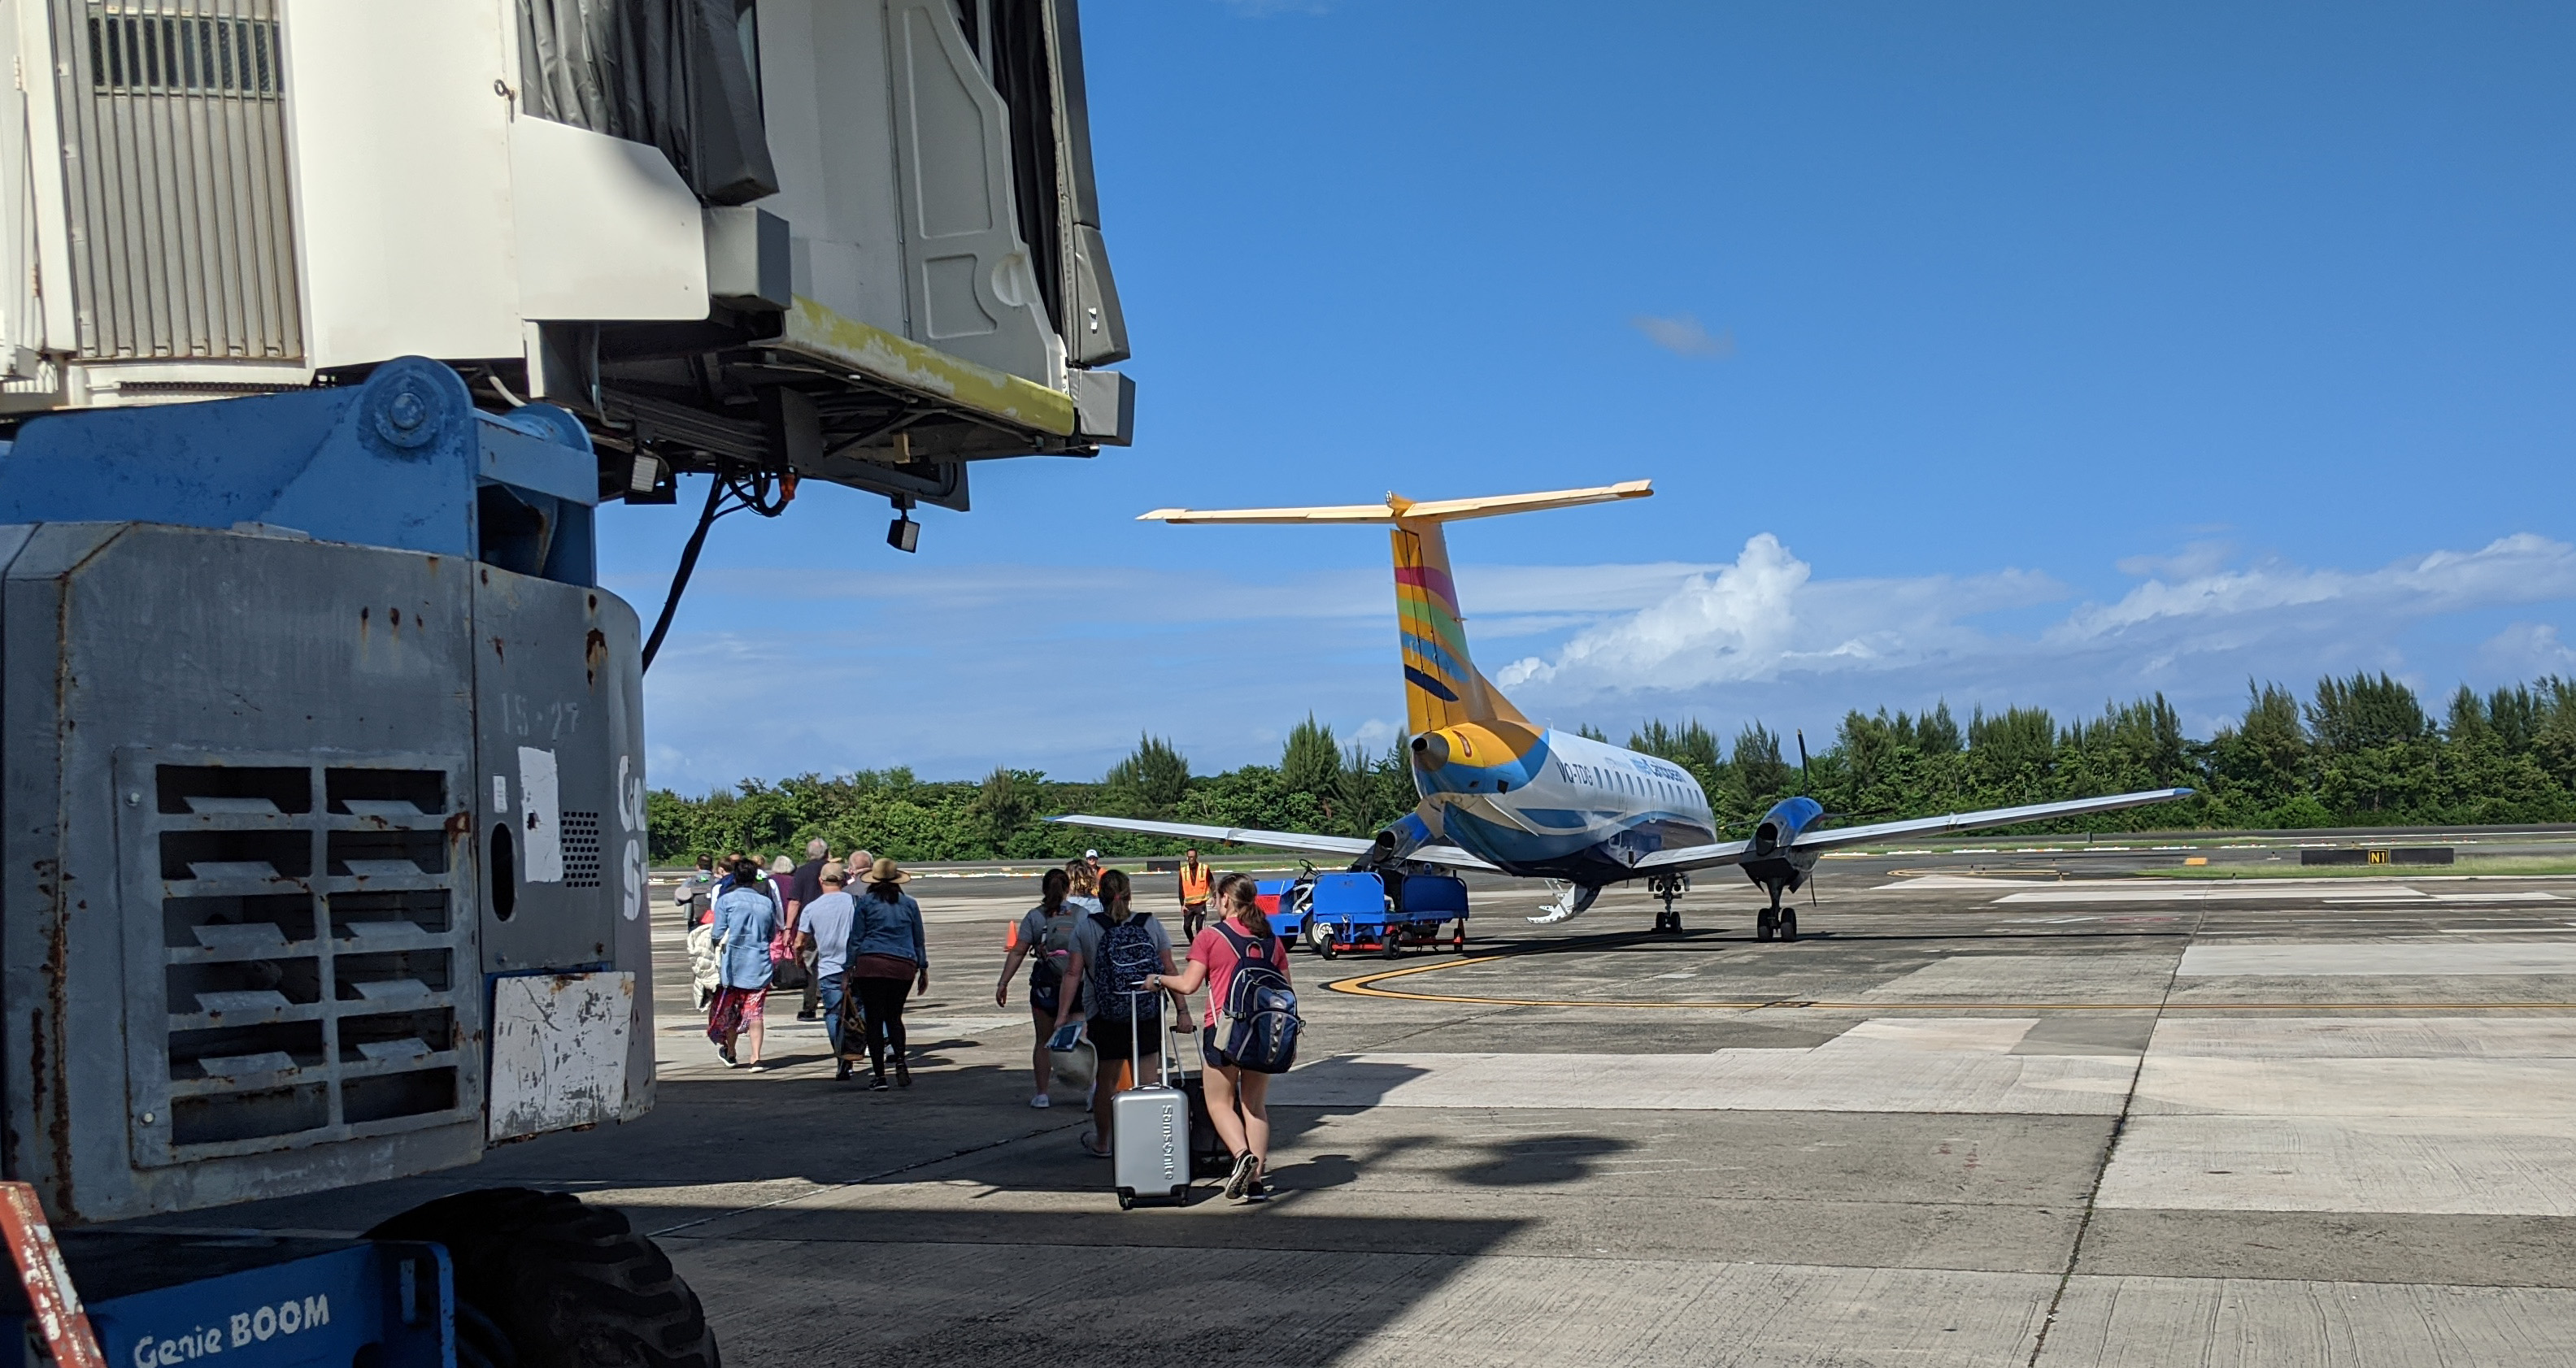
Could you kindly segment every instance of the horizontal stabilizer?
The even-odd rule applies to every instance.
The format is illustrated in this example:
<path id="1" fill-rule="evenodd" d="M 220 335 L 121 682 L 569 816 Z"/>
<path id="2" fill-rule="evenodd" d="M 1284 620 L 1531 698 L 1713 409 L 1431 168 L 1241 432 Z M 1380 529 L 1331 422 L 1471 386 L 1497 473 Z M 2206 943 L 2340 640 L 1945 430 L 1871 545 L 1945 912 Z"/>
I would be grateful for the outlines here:
<path id="1" fill-rule="evenodd" d="M 1383 504 L 1227 510 L 1158 509 L 1139 516 L 1139 520 L 1175 523 L 1290 524 L 1339 524 L 1386 525 L 1400 522 L 1444 522 L 1650 497 L 1652 481 L 1636 480 L 1602 487 L 1448 500 L 1412 501 L 1390 493 Z"/>

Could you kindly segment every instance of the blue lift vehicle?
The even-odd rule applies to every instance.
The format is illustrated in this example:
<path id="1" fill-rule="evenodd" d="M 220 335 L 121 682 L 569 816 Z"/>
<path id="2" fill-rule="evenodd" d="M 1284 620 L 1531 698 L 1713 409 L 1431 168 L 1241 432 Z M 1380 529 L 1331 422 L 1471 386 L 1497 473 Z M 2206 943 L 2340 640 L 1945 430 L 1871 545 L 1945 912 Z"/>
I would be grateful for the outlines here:
<path id="1" fill-rule="evenodd" d="M 1404 947 L 1432 947 L 1446 941 L 1452 950 L 1465 951 L 1469 910 L 1466 887 L 1457 877 L 1436 873 L 1381 874 L 1375 870 L 1309 872 L 1291 880 L 1265 881 L 1256 885 L 1275 934 L 1305 944 L 1327 960 L 1348 952 L 1372 952 L 1391 957 Z"/>
<path id="2" fill-rule="evenodd" d="M 0 127 L 0 653 L 0 1237 L 23 1272 L 0 1295 L 30 1360 L 126 1365 L 717 1365 L 698 1297 L 616 1211 L 525 1188 L 458 1191 L 340 1240 L 228 1233 L 215 1209 L 456 1170 L 509 1141 L 640 1119 L 656 1098 L 642 680 L 716 521 L 828 486 L 887 499 L 889 546 L 916 550 L 919 508 L 969 509 L 969 469 L 1029 456 L 1088 457 L 1132 439 L 1135 391 L 1094 176 L 1076 0 L 597 0 L 467 4 L 317 0 L 0 0 L 0 43 L 18 80 Z M 602 503 L 671 504 L 707 480 L 668 592 L 644 618 L 597 582 L 594 519 Z"/>
<path id="3" fill-rule="evenodd" d="M 0 648 L 9 664 L 0 727 L 0 1041 L 0 1158 L 58 1226 L 74 1227 L 342 1187 L 471 1163 L 494 1143 L 641 1116 L 654 1094 L 638 617 L 593 577 L 598 465 L 583 424 L 550 405 L 481 412 L 454 370 L 416 357 L 378 366 L 363 383 L 268 396 L 33 419 L 0 456 Z M 59 1242 L 110 1364 L 534 1362 L 581 1337 L 675 1365 L 717 1361 L 699 1304 L 662 1254 L 614 1213 L 557 1193 L 466 1191 L 388 1221 L 364 1241 L 272 1240 L 66 1228 Z"/>

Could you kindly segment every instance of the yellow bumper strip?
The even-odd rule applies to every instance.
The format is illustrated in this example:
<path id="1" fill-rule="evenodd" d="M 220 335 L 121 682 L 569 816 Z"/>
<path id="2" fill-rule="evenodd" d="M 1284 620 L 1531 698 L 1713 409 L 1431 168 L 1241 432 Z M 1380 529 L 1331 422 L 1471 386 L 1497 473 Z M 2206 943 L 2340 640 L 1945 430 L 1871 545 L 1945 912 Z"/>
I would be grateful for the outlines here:
<path id="1" fill-rule="evenodd" d="M 840 314 L 800 295 L 785 316 L 785 332 L 781 345 L 849 370 L 1029 429 L 1061 437 L 1076 433 L 1076 411 L 1072 397 L 1031 381 L 958 358 Z"/>

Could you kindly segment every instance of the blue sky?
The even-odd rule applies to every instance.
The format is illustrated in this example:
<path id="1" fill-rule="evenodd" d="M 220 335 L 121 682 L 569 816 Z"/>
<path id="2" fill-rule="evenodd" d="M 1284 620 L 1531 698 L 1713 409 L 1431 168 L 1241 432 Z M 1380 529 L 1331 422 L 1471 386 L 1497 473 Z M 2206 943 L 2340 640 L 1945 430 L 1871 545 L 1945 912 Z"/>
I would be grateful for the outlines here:
<path id="1" fill-rule="evenodd" d="M 971 515 L 930 510 L 917 557 L 883 546 L 883 500 L 811 488 L 782 520 L 722 522 L 647 690 L 653 782 L 693 792 L 744 777 L 908 765 L 928 777 L 973 777 L 1002 762 L 1092 778 L 1148 731 L 1173 738 L 1203 771 L 1266 758 L 1308 709 L 1348 736 L 1389 743 L 1402 719 L 1383 535 L 1359 529 L 1179 528 L 1131 521 L 1144 508 L 1451 496 L 1653 478 L 1653 500 L 1461 526 L 1451 543 L 1479 662 L 1534 716 L 1624 730 L 1647 715 L 1828 733 L 1845 708 L 2043 704 L 2067 716 L 2160 688 L 2202 735 L 2240 706 L 2248 676 L 2308 687 L 2321 672 L 2385 668 L 2431 692 L 2576 669 L 2576 544 L 2568 512 L 2576 375 L 2576 12 L 2540 6 L 1558 5 L 1096 0 L 1083 11 L 1103 212 L 1137 357 L 1138 444 L 1097 457 L 979 466 Z M 606 513 L 603 573 L 641 611 L 656 607 L 697 496 L 677 508 Z"/>

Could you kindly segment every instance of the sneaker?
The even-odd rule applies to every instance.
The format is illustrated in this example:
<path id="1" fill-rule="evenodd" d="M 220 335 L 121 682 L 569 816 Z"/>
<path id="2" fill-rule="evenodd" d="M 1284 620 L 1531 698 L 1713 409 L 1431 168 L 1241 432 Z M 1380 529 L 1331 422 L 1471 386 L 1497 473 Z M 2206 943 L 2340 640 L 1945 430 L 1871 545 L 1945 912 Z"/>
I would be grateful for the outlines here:
<path id="1" fill-rule="evenodd" d="M 882 1074 L 874 1075 L 869 1090 L 876 1091 L 890 1090 L 890 1084 Z"/>
<path id="2" fill-rule="evenodd" d="M 812 1022 L 818 1020 L 818 1014 L 814 1012 L 800 1011 L 795 1019 L 801 1022 Z"/>
<path id="3" fill-rule="evenodd" d="M 1241 1200 L 1256 1176 L 1257 1162 L 1252 1152 L 1247 1151 L 1237 1157 L 1232 1170 L 1223 1188 L 1223 1196 L 1230 1200 Z"/>
<path id="4" fill-rule="evenodd" d="M 1242 1196 L 1242 1200 L 1247 1203 L 1257 1203 L 1269 1201 L 1272 1195 L 1272 1190 L 1267 1181 L 1257 1181 L 1246 1189 Z"/>
<path id="5" fill-rule="evenodd" d="M 850 1062 L 845 1059 L 837 1062 L 835 1081 L 837 1082 L 850 1080 L 853 1072 Z"/>
<path id="6" fill-rule="evenodd" d="M 1047 1109 L 1052 1106 L 1050 1094 L 1042 1092 L 1032 1096 L 1028 1104 L 1031 1108 L 1040 1109 Z"/>
<path id="7" fill-rule="evenodd" d="M 756 1062 L 748 1066 L 748 1071 L 752 1073 L 764 1073 L 769 1071 L 769 1067 L 762 1063 Z"/>
<path id="8" fill-rule="evenodd" d="M 731 1067 L 735 1066 L 735 1058 L 729 1049 L 721 1044 L 715 1044 L 711 1042 L 711 1046 L 718 1057 L 726 1066 Z"/>

